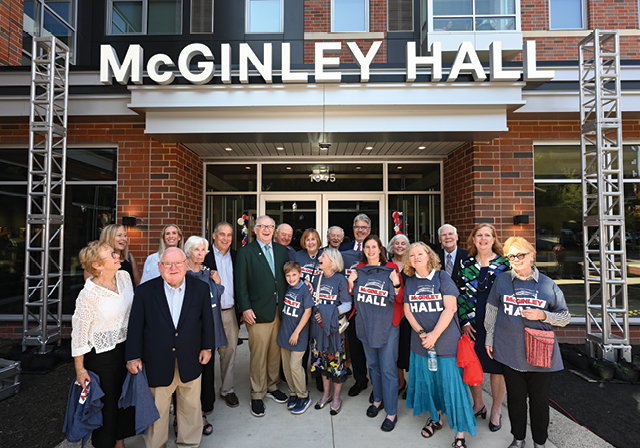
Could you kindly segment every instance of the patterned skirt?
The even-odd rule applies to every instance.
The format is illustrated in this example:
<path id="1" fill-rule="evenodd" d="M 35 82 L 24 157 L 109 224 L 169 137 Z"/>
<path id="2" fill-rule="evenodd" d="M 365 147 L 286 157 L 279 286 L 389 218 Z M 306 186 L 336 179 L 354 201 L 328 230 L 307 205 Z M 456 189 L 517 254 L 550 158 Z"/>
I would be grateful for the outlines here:
<path id="1" fill-rule="evenodd" d="M 323 351 L 319 351 L 317 348 L 317 340 L 313 337 L 311 340 L 311 353 L 312 357 L 311 372 L 319 373 L 331 379 L 337 383 L 341 383 L 347 380 L 347 374 L 345 366 L 345 347 L 344 338 L 341 342 L 341 350 L 334 353 L 330 353 Z"/>

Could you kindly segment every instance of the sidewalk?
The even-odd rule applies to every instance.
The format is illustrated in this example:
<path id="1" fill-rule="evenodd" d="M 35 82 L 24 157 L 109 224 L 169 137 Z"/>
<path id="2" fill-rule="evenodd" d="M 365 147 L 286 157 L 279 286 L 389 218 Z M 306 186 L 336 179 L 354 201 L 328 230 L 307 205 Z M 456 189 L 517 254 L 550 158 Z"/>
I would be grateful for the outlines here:
<path id="1" fill-rule="evenodd" d="M 455 434 L 449 427 L 447 417 L 443 417 L 443 428 L 428 440 L 421 437 L 420 431 L 427 418 L 426 414 L 414 417 L 411 409 L 406 409 L 406 400 L 399 399 L 398 423 L 392 432 L 386 433 L 379 429 L 386 414 L 382 411 L 374 420 L 365 416 L 371 385 L 357 397 L 349 397 L 346 393 L 353 383 L 352 379 L 348 380 L 342 395 L 343 403 L 341 411 L 337 416 L 331 417 L 328 406 L 321 410 L 316 410 L 312 407 L 304 414 L 296 416 L 287 411 L 285 404 L 278 404 L 269 399 L 265 398 L 266 412 L 264 417 L 258 419 L 250 414 L 249 367 L 249 348 L 246 342 L 238 347 L 236 365 L 236 393 L 240 400 L 240 406 L 230 409 L 218 395 L 214 411 L 208 418 L 214 429 L 213 435 L 202 437 L 201 448 L 231 447 L 236 448 L 279 447 L 365 448 L 394 446 L 409 447 L 450 448 Z M 551 408 L 551 420 L 547 448 L 603 448 L 612 446 Z M 477 433 L 474 437 L 465 434 L 468 447 L 491 447 L 506 448 L 512 439 L 506 406 L 503 405 L 502 429 L 494 434 L 488 429 L 488 420 L 478 419 Z M 145 448 L 142 435 L 125 440 L 126 448 Z M 310 394 L 313 404 L 320 398 L 320 394 L 315 387 L 315 383 L 310 383 Z M 488 393 L 488 375 L 483 386 L 485 404 L 490 405 L 492 399 Z M 65 441 L 56 448 L 79 448 L 81 444 L 71 444 Z M 168 447 L 175 447 L 175 438 L 171 427 Z M 534 447 L 528 430 L 526 447 Z M 286 393 L 286 384 L 281 383 L 280 388 Z M 218 382 L 219 370 L 216 364 L 216 382 Z M 240 335 L 246 338 L 246 329 Z"/>

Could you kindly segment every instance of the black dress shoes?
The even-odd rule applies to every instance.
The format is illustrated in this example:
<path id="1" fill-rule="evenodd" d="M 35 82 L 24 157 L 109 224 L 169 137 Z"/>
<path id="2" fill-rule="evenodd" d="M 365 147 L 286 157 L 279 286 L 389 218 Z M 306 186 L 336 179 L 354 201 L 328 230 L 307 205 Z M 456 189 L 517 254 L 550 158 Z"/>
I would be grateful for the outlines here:
<path id="1" fill-rule="evenodd" d="M 348 394 L 349 396 L 354 397 L 358 395 L 364 390 L 368 387 L 367 383 L 357 383 L 357 382 L 349 389 Z"/>

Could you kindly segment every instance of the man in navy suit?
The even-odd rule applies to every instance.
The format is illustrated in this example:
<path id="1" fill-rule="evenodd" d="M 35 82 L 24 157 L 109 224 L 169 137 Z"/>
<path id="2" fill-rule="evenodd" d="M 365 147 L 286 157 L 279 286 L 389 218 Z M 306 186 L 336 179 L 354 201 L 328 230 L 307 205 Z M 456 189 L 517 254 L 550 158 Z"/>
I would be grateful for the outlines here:
<path id="1" fill-rule="evenodd" d="M 178 447 L 199 447 L 202 435 L 202 421 L 200 400 L 202 366 L 210 360 L 214 337 L 213 332 L 213 320 L 209 288 L 207 284 L 191 276 L 186 277 L 187 263 L 185 253 L 180 248 L 169 248 L 162 255 L 158 265 L 161 276 L 139 286 L 136 291 L 131 310 L 126 345 L 127 369 L 135 375 L 141 370 L 144 361 L 149 387 L 161 417 L 149 429 L 144 441 L 147 448 L 160 448 L 166 445 L 168 438 L 168 424 L 171 395 L 177 392 L 176 415 L 179 430 L 176 442 Z"/>
<path id="2" fill-rule="evenodd" d="M 460 273 L 461 261 L 468 257 L 468 251 L 458 247 L 458 238 L 457 229 L 453 226 L 449 224 L 443 224 L 438 230 L 439 239 L 443 247 L 438 253 L 441 261 L 441 269 L 446 271 L 456 283 Z"/>
<path id="3" fill-rule="evenodd" d="M 365 214 L 358 214 L 354 219 L 353 227 L 354 237 L 355 241 L 341 244 L 338 251 L 342 251 L 353 250 L 362 251 L 362 244 L 364 240 L 371 232 L 371 219 Z"/>

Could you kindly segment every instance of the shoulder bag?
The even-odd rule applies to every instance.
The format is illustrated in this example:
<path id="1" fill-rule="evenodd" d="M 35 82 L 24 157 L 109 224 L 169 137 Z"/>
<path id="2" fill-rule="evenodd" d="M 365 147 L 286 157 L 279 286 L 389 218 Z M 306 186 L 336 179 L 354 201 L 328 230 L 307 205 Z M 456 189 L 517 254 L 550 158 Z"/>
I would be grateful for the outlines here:
<path id="1" fill-rule="evenodd" d="M 534 329 L 526 326 L 522 312 L 522 307 L 518 304 L 520 310 L 524 328 L 527 361 L 530 365 L 547 368 L 551 368 L 551 363 L 555 339 L 555 333 L 551 330 L 544 330 Z M 515 285 L 512 278 L 512 284 L 517 304 L 519 301 L 517 297 Z"/>

